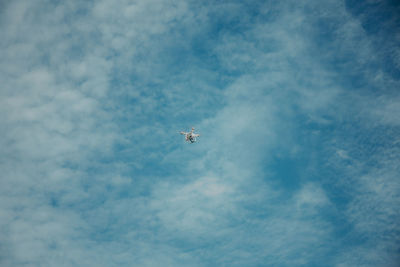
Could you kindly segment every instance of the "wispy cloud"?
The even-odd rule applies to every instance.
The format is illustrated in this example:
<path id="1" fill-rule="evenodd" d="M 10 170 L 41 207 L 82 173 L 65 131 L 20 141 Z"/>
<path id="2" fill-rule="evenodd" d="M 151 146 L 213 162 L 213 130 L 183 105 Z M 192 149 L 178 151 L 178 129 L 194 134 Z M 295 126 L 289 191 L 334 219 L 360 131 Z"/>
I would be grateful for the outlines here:
<path id="1" fill-rule="evenodd" d="M 50 1 L 3 3 L 0 22 L 1 37 L 0 74 L 0 130 L 2 134 L 0 158 L 0 263 L 6 266 L 38 265 L 51 266 L 222 266 L 318 266 L 322 264 L 330 266 L 395 266 L 399 244 L 398 209 L 400 198 L 398 177 L 399 143 L 397 110 L 399 105 L 395 35 L 379 34 L 368 27 L 372 6 L 382 12 L 391 7 L 384 1 L 357 6 L 341 1 L 284 2 L 254 1 L 250 3 L 230 2 L 154 1 L 111 1 L 54 3 Z M 201 133 L 198 144 L 186 145 L 176 132 L 193 126 Z M 395 24 L 397 17 L 389 12 L 391 17 L 382 27 Z M 393 55 L 393 61 L 385 61 L 388 54 Z"/>

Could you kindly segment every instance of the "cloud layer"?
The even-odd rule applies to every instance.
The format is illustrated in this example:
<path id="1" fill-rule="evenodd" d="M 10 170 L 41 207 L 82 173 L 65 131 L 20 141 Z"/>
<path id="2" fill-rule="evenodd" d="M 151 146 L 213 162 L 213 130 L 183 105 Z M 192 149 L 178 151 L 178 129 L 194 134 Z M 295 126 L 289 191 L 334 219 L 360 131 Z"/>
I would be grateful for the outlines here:
<path id="1" fill-rule="evenodd" d="M 109 1 L 56 3 L 52 1 L 14 1 L 1 4 L 0 107 L 1 152 L 0 157 L 0 262 L 2 266 L 319 266 L 392 266 L 398 264 L 400 201 L 399 167 L 400 126 L 397 114 L 400 109 L 398 40 L 398 6 L 385 1 L 369 1 L 361 5 L 350 1 L 252 1 L 244 3 L 240 1 L 153 1 Z M 197 144 L 185 144 L 177 132 L 195 126 L 201 135 Z"/>

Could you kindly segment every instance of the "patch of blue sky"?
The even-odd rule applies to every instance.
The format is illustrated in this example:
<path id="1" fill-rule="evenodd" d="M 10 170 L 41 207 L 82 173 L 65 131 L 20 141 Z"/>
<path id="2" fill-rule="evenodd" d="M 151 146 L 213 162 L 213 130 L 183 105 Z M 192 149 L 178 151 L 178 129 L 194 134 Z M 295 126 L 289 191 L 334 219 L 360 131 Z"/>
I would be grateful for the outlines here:
<path id="1" fill-rule="evenodd" d="M 49 1 L 34 2 L 22 1 L 3 3 L 0 27 L 2 31 L 0 65 L 1 73 L 0 128 L 4 135 L 1 141 L 0 166 L 2 177 L 0 181 L 0 263 L 5 266 L 39 265 L 122 266 L 322 266 L 395 266 L 398 261 L 400 185 L 398 178 L 400 108 L 398 91 L 399 85 L 398 27 L 397 4 L 389 1 L 370 1 L 361 4 L 353 1 L 246 1 L 153 1 L 140 1 L 68 3 Z M 187 145 L 177 132 L 192 127 L 201 133 L 198 143 Z"/>

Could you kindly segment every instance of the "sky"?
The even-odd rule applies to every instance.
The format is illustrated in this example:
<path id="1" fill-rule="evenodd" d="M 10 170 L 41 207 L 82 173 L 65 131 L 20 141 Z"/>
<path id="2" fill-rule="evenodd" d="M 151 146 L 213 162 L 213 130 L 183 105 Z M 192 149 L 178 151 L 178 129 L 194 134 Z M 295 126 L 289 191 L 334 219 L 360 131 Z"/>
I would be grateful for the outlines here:
<path id="1" fill-rule="evenodd" d="M 388 0 L 286 0 L 280 1 L 240 0 L 147 0 L 95 1 L 5 0 L 0 2 L 0 266 L 362 266 L 399 266 L 400 256 L 400 3 Z M 188 131 L 192 126 L 201 135 L 195 144 L 186 143 L 178 131 Z"/>

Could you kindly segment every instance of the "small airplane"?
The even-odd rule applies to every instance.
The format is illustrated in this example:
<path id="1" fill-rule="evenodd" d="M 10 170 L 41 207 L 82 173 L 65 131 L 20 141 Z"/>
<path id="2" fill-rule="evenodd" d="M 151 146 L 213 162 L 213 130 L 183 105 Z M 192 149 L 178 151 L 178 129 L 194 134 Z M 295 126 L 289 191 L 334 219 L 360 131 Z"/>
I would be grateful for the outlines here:
<path id="1" fill-rule="evenodd" d="M 185 135 L 185 140 L 188 142 L 192 143 L 196 142 L 196 137 L 199 137 L 200 135 L 201 134 L 196 134 L 194 133 L 194 129 L 193 126 L 190 132 L 185 132 L 181 131 L 180 134 Z"/>

